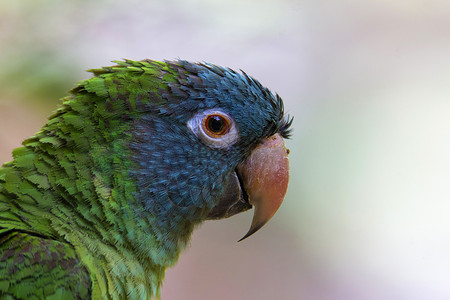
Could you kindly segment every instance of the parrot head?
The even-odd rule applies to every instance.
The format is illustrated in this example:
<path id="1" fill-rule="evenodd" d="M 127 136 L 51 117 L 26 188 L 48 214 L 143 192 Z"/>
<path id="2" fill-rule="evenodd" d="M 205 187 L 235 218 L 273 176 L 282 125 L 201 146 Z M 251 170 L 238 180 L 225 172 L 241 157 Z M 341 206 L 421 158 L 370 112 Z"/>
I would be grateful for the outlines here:
<path id="1" fill-rule="evenodd" d="M 289 137 L 292 120 L 285 116 L 282 99 L 271 92 L 250 76 L 210 64 L 188 62 L 183 60 L 159 62 L 151 60 L 136 61 L 127 60 L 115 62 L 119 65 L 91 70 L 95 77 L 82 82 L 71 92 L 79 97 L 86 95 L 94 108 L 87 113 L 97 126 L 102 126 L 102 135 L 96 140 L 108 140 L 108 149 L 95 157 L 98 173 L 103 173 L 101 178 L 113 191 L 105 201 L 118 202 L 119 212 L 114 210 L 114 218 L 121 218 L 128 229 L 124 230 L 123 226 L 117 229 L 136 241 L 132 245 L 137 253 L 151 257 L 153 264 L 166 266 L 175 264 L 181 251 L 186 245 L 195 226 L 206 220 L 226 218 L 254 207 L 255 211 L 252 223 L 244 239 L 257 231 L 272 217 L 280 206 L 286 192 L 289 176 L 288 151 L 285 147 L 283 139 Z M 105 167 L 108 154 L 111 158 L 112 169 Z M 74 101 L 65 103 L 71 105 L 73 110 L 80 110 Z"/>
<path id="2" fill-rule="evenodd" d="M 130 146 L 133 156 L 139 167 L 132 171 L 132 175 L 138 183 L 137 197 L 147 213 L 158 217 L 161 227 L 181 232 L 189 227 L 185 222 L 197 223 L 206 219 L 222 219 L 255 207 L 255 212 L 250 229 L 244 238 L 248 237 L 259 229 L 275 214 L 285 195 L 289 178 L 288 151 L 285 147 L 283 139 L 289 137 L 292 120 L 285 116 L 282 99 L 265 88 L 257 81 L 244 73 L 239 73 L 210 64 L 199 64 L 181 61 L 165 62 L 164 68 L 159 75 L 163 84 L 155 94 L 149 93 L 154 98 L 141 107 L 143 114 L 134 121 Z M 142 63 L 156 64 L 152 60 Z M 177 223 L 181 216 L 184 221 Z"/>

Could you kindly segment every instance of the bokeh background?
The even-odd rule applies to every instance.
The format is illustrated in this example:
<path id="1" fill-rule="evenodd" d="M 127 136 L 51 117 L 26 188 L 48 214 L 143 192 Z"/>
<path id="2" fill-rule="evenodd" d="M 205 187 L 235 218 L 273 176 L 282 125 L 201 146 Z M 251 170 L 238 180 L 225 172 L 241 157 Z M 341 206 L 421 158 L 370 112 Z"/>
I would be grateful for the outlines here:
<path id="1" fill-rule="evenodd" d="M 91 76 L 83 70 L 106 65 L 120 58 L 184 59 L 209 62 L 246 71 L 284 99 L 287 112 L 294 116 L 294 137 L 286 143 L 291 151 L 291 182 L 285 202 L 271 222 L 255 235 L 241 243 L 236 242 L 247 230 L 251 221 L 251 212 L 223 221 L 207 222 L 195 232 L 190 246 L 175 267 L 168 270 L 162 293 L 163 299 L 409 299 L 450 299 L 450 1 L 424 0 L 395 1 L 321 0 L 153 0 L 110 1 L 0 0 L 0 162 L 11 160 L 10 152 L 25 138 L 37 131 L 74 83 Z"/>

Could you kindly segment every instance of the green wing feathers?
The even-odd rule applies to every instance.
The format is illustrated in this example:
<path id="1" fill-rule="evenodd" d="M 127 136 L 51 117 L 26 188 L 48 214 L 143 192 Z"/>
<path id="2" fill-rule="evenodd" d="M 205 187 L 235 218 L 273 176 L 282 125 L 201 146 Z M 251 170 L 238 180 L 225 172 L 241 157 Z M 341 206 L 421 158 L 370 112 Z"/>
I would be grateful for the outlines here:
<path id="1" fill-rule="evenodd" d="M 79 261 L 73 248 L 68 244 L 20 232 L 14 231 L 8 233 L 4 233 L 0 238 L 0 292 L 2 299 L 85 299 L 89 297 L 91 292 L 91 282 L 88 274 L 86 270 Z"/>
<path id="2" fill-rule="evenodd" d="M 102 269 L 109 268 L 113 261 L 118 263 L 126 257 L 131 257 L 126 234 L 133 234 L 136 226 L 147 227 L 147 223 L 129 218 L 125 221 L 117 217 L 129 204 L 130 196 L 137 189 L 128 178 L 128 172 L 132 167 L 125 141 L 129 140 L 131 115 L 136 114 L 136 100 L 148 99 L 149 93 L 158 93 L 158 81 L 147 78 L 160 74 L 164 64 L 138 62 L 122 62 L 114 67 L 92 70 L 96 77 L 80 82 L 69 97 L 64 98 L 61 106 L 38 133 L 23 142 L 23 146 L 13 151 L 14 160 L 0 167 L 0 298 L 8 295 L 23 298 L 43 298 L 52 297 L 56 299 L 89 298 L 91 288 L 93 295 L 106 295 L 106 291 L 115 298 L 125 297 L 125 293 L 140 295 L 148 294 L 158 296 L 158 290 L 165 271 L 158 266 L 156 270 L 146 268 L 137 272 L 133 262 L 115 270 L 118 274 L 107 277 Z M 135 277 L 153 273 L 152 282 L 138 282 Z M 159 102 L 158 97 L 151 97 L 155 102 Z M 136 72 L 142 76 L 133 76 Z M 101 248 L 104 252 L 95 252 Z M 141 287 L 132 291 L 137 285 Z"/>

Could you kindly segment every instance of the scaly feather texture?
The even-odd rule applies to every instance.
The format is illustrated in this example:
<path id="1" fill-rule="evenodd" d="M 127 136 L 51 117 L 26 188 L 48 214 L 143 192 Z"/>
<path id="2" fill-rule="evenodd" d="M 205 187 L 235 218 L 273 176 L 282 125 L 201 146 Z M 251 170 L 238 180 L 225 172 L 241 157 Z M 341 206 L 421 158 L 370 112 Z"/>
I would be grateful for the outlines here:
<path id="1" fill-rule="evenodd" d="M 23 142 L 23 147 L 13 150 L 14 160 L 0 167 L 0 294 L 2 298 L 37 299 L 140 299 L 159 298 L 165 269 L 175 263 L 188 242 L 194 227 L 207 218 L 207 214 L 216 205 L 230 174 L 249 154 L 261 139 L 277 132 L 287 137 L 291 120 L 284 119 L 283 102 L 249 76 L 208 64 L 195 64 L 184 61 L 167 62 L 126 60 L 117 62 L 116 66 L 92 70 L 94 77 L 79 83 L 38 133 Z M 213 149 L 200 142 L 185 124 L 197 111 L 218 107 L 229 112 L 239 127 L 239 141 L 226 149 Z"/>

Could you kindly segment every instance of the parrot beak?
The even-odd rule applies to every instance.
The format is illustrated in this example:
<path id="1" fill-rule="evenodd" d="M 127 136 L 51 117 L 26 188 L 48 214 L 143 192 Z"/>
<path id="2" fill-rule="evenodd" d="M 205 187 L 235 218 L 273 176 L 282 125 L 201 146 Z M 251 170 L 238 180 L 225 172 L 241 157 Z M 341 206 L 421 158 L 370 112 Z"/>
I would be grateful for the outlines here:
<path id="1" fill-rule="evenodd" d="M 249 209 L 255 207 L 254 217 L 250 228 L 247 233 L 240 241 L 248 237 L 265 225 L 276 212 L 280 206 L 285 196 L 289 179 L 289 170 L 288 151 L 285 146 L 283 139 L 278 133 L 264 140 L 253 150 L 248 158 L 238 166 L 235 172 L 232 172 L 227 181 L 225 189 L 218 202 L 208 214 L 207 219 L 219 219 L 226 218 Z"/>
<path id="2" fill-rule="evenodd" d="M 267 223 L 276 212 L 280 206 L 286 193 L 289 179 L 289 170 L 288 149 L 286 149 L 283 138 L 278 133 L 265 140 L 253 150 L 247 160 L 238 166 L 237 170 L 242 182 L 244 189 L 248 196 L 249 203 L 255 207 L 255 211 L 250 229 L 244 237 L 239 240 L 240 241 L 248 237 L 257 231 Z"/>

